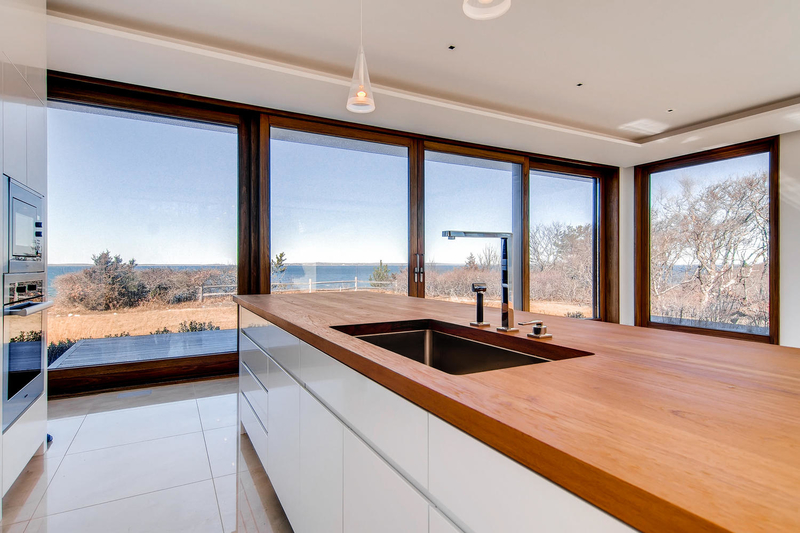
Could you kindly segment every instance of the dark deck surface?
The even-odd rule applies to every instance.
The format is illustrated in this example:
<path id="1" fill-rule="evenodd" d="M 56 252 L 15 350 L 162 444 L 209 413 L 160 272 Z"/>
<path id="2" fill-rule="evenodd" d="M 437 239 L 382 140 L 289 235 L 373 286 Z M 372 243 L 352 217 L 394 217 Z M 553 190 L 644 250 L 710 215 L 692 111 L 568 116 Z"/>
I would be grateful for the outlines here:
<path id="1" fill-rule="evenodd" d="M 209 331 L 92 339 L 80 340 L 51 365 L 49 370 L 146 361 L 235 352 L 237 348 L 237 330 L 215 330 Z"/>

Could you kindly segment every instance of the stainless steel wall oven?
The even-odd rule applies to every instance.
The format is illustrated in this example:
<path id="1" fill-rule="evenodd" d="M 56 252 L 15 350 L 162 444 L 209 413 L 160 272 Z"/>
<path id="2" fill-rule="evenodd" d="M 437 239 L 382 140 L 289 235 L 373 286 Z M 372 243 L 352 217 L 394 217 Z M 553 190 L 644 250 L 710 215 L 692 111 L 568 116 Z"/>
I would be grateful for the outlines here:
<path id="1" fill-rule="evenodd" d="M 36 274 L 6 274 L 4 278 L 3 333 L 3 378 L 6 385 L 3 398 L 3 432 L 44 392 L 44 310 L 50 307 L 54 302 L 44 302 L 44 273 Z"/>
<path id="2" fill-rule="evenodd" d="M 5 176 L 3 195 L 4 216 L 2 221 L 4 226 L 3 267 L 3 340 L 2 377 L 5 385 L 2 396 L 2 432 L 6 431 L 44 391 L 45 379 L 45 322 L 44 311 L 53 304 L 45 300 L 46 279 L 44 257 L 44 221 L 43 196 Z"/>

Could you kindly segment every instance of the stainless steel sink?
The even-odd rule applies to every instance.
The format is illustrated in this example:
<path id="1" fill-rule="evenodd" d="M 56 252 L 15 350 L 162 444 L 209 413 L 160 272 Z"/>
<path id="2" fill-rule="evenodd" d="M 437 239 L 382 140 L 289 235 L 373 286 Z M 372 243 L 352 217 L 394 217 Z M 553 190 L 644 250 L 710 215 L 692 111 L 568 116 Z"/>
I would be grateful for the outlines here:
<path id="1" fill-rule="evenodd" d="M 433 320 L 413 321 L 339 326 L 333 327 L 367 342 L 426 365 L 451 374 L 460 375 L 547 362 L 553 360 L 589 355 L 590 353 L 502 334 L 455 325 Z"/>

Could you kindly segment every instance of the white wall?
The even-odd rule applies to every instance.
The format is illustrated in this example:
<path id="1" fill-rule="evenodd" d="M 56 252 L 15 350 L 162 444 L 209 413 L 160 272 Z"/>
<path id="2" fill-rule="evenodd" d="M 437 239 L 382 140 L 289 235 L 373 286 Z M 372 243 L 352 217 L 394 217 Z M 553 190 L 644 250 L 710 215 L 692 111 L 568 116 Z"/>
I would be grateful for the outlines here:
<path id="1" fill-rule="evenodd" d="M 635 300 L 634 283 L 634 228 L 635 224 L 634 215 L 634 167 L 620 168 L 620 188 L 619 192 L 620 200 L 619 225 L 620 229 L 619 242 L 620 306 L 620 323 L 626 325 L 634 325 L 634 304 Z"/>
<path id="2" fill-rule="evenodd" d="M 780 173 L 779 177 L 780 191 L 780 302 L 780 343 L 785 346 L 800 347 L 800 265 L 800 131 L 780 136 Z"/>

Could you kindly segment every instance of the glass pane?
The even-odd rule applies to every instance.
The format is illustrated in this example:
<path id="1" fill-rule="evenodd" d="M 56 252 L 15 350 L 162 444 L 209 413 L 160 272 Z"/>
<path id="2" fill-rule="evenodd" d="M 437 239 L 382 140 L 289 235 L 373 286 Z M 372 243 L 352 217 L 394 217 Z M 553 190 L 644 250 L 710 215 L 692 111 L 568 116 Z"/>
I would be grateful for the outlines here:
<path id="1" fill-rule="evenodd" d="M 651 244 L 650 276 L 651 322 L 700 327 L 765 335 L 769 334 L 769 185 L 768 180 L 770 160 L 768 152 L 652 174 L 650 178 L 651 202 L 650 238 Z"/>
<path id="2" fill-rule="evenodd" d="M 89 107 L 57 105 L 48 109 L 48 293 L 57 304 L 48 314 L 48 355 L 60 368 L 219 353 L 236 352 L 237 312 L 231 296 L 236 293 L 238 161 L 237 129 Z"/>
<path id="3" fill-rule="evenodd" d="M 273 128 L 270 143 L 272 292 L 357 291 L 364 290 L 407 294 L 408 220 L 408 149 L 403 147 Z"/>
<path id="4" fill-rule="evenodd" d="M 593 318 L 597 316 L 596 291 L 596 256 L 597 184 L 596 179 L 537 171 L 531 171 L 529 185 L 530 207 L 530 308 L 532 312 L 580 318 Z"/>
<path id="5" fill-rule="evenodd" d="M 433 152 L 425 152 L 425 260 L 426 264 L 425 297 L 462 302 L 474 302 L 475 296 L 471 291 L 472 282 L 487 283 L 486 306 L 501 307 L 500 238 L 459 238 L 452 240 L 442 237 L 442 231 L 512 232 L 512 191 L 514 174 L 521 172 L 520 166 L 515 164 Z M 509 254 L 514 247 L 509 244 Z"/>

